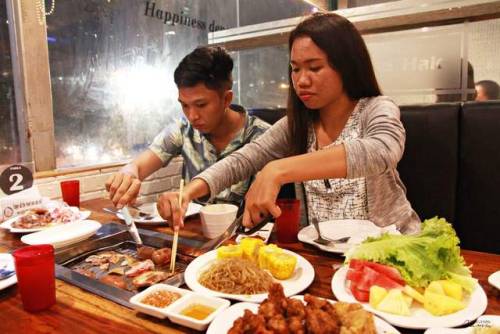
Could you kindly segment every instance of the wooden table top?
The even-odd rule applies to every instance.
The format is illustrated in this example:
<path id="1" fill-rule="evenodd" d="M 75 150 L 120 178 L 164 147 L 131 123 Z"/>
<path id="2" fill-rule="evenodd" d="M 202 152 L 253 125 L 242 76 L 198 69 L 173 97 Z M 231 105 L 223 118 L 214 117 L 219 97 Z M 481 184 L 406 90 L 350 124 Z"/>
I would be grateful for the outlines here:
<path id="1" fill-rule="evenodd" d="M 139 313 L 62 281 L 56 279 L 56 287 L 57 303 L 48 310 L 32 314 L 23 310 L 20 296 L 15 285 L 0 291 L 0 333 L 128 333 L 201 333 L 190 329 L 172 324 L 168 319 L 162 320 Z M 301 255 L 313 264 L 315 271 L 315 280 L 304 293 L 309 293 L 326 298 L 335 299 L 330 288 L 331 279 L 336 269 L 343 262 L 344 258 L 338 255 L 321 251 L 313 247 L 300 243 L 290 244 L 277 244 Z M 461 251 L 467 263 L 472 265 L 473 276 L 479 279 L 480 284 L 487 294 L 488 300 L 488 306 L 485 314 L 500 315 L 499 291 L 488 283 L 487 279 L 490 274 L 500 269 L 500 255 L 463 250 Z M 104 223 L 115 222 L 121 222 L 113 215 L 102 211 L 102 207 L 112 207 L 108 200 L 98 199 L 83 202 L 80 208 L 92 211 L 91 219 Z M 23 245 L 18 234 L 12 234 L 7 231 L 0 229 L 0 252 L 9 252 Z M 201 230 L 198 219 L 194 218 L 186 221 L 186 227 L 180 232 L 182 236 L 188 237 L 199 238 Z M 162 232 L 172 234 L 172 230 L 168 227 L 162 226 L 149 228 Z M 412 331 L 404 329 L 398 329 L 403 333 L 420 333 L 423 331 Z M 271 241 L 276 242 L 272 236 Z"/>

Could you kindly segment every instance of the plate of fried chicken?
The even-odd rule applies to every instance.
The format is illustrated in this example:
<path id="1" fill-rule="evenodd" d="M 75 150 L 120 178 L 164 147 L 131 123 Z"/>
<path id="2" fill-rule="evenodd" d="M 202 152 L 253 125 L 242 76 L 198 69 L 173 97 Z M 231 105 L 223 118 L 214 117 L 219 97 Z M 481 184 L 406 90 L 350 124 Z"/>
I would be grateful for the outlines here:
<path id="1" fill-rule="evenodd" d="M 242 302 L 235 304 L 218 315 L 210 325 L 206 334 L 221 334 L 225 333 L 232 334 L 261 333 L 265 334 L 278 333 L 310 333 L 315 334 L 324 333 L 383 334 L 400 333 L 396 329 L 386 322 L 363 309 L 359 303 L 343 303 L 320 298 L 307 294 L 303 296 L 298 295 L 287 299 L 283 293 L 283 289 L 280 284 L 274 284 L 269 291 L 269 298 L 260 304 Z"/>

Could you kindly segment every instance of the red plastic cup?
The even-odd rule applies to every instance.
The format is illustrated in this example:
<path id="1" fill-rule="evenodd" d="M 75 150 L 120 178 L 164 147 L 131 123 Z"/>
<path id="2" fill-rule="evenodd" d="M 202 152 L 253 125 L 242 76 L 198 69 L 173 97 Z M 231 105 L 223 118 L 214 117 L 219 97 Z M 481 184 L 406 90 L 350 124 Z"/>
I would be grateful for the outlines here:
<path id="1" fill-rule="evenodd" d="M 299 227 L 300 217 L 300 201 L 296 199 L 278 199 L 276 203 L 281 209 L 282 213 L 276 220 L 276 226 L 277 238 L 278 242 L 283 243 L 290 243 L 297 242 L 297 236 Z"/>
<path id="2" fill-rule="evenodd" d="M 55 304 L 56 300 L 55 287 L 55 272 L 54 249 L 52 245 L 35 245 L 21 248 L 13 252 L 16 273 L 23 306 L 26 311 L 32 312 L 36 312 L 44 310 Z"/>
<path id="3" fill-rule="evenodd" d="M 79 207 L 80 203 L 80 185 L 78 180 L 67 180 L 69 181 L 64 181 L 60 183 L 63 201 L 67 203 L 70 207 L 71 206 Z"/>

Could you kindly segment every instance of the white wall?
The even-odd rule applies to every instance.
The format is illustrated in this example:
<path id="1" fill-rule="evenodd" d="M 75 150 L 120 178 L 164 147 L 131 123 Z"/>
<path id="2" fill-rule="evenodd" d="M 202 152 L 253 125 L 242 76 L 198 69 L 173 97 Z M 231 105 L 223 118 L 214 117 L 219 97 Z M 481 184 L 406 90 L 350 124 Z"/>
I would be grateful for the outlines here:
<path id="1" fill-rule="evenodd" d="M 120 167 L 113 167 L 84 172 L 53 177 L 41 178 L 35 179 L 35 184 L 39 189 L 41 194 L 52 199 L 61 199 L 60 182 L 65 180 L 74 179 L 80 180 L 80 201 L 102 198 L 108 198 L 108 194 L 105 188 L 105 183 L 108 177 L 120 169 Z M 182 163 L 182 158 L 174 158 L 168 166 L 159 170 L 146 179 L 142 184 L 138 203 L 142 203 L 156 201 L 157 195 L 168 190 L 178 189 L 181 175 Z"/>

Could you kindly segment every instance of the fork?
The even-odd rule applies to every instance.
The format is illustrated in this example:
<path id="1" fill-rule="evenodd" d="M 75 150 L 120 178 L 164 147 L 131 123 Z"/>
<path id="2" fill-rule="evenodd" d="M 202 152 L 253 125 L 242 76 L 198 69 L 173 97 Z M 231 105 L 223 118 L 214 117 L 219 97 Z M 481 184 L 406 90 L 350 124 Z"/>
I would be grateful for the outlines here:
<path id="1" fill-rule="evenodd" d="M 0 280 L 2 280 L 10 277 L 14 275 L 15 273 L 15 271 L 2 268 L 1 270 L 0 268 Z"/>
<path id="2" fill-rule="evenodd" d="M 327 239 L 322 236 L 319 228 L 319 224 L 317 218 L 313 217 L 312 219 L 312 223 L 316 230 L 318 235 L 318 238 L 314 240 L 313 241 L 319 244 L 327 246 L 332 244 L 343 243 L 347 242 L 350 238 L 351 237 L 345 237 L 337 239 Z"/>

